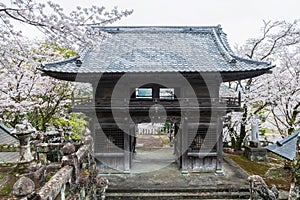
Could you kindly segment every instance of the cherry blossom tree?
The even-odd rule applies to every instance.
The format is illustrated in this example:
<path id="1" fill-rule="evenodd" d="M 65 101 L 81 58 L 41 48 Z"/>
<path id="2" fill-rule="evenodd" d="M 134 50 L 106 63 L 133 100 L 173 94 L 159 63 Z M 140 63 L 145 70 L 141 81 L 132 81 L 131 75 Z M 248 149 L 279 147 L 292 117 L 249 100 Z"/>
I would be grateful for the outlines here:
<path id="1" fill-rule="evenodd" d="M 89 33 L 88 38 L 86 33 L 92 30 L 86 31 L 92 26 L 103 26 L 114 22 L 131 14 L 132 10 L 119 11 L 116 6 L 114 9 L 108 11 L 104 7 L 92 6 L 89 8 L 83 8 L 79 6 L 75 10 L 68 14 L 66 14 L 61 6 L 51 1 L 44 3 L 38 3 L 37 1 L 29 0 L 12 0 L 9 6 L 2 3 L 0 3 L 0 11 L 1 29 L 1 34 L 6 41 L 13 39 L 16 35 L 20 35 L 21 31 L 14 26 L 12 22 L 15 21 L 30 25 L 34 27 L 39 31 L 44 32 L 45 37 L 52 41 L 70 47 L 74 47 L 75 44 L 82 46 L 90 45 L 94 43 L 94 37 L 93 39 Z"/>
<path id="2" fill-rule="evenodd" d="M 43 53 L 46 58 L 48 53 L 51 53 L 52 57 L 62 57 L 61 52 L 53 50 L 54 48 L 45 44 L 40 47 L 35 47 L 30 50 L 29 46 L 26 54 L 18 52 L 14 53 L 15 58 L 4 57 L 2 61 L 4 67 L 0 71 L 1 86 L 0 91 L 0 106 L 2 110 L 2 116 L 3 120 L 13 127 L 23 119 L 24 115 L 30 114 L 33 121 L 41 120 L 46 122 L 41 124 L 40 128 L 44 129 L 43 126 L 50 120 L 45 120 L 50 117 L 43 117 L 46 115 L 51 117 L 60 106 L 61 102 L 65 100 L 69 95 L 70 91 L 69 83 L 60 82 L 51 78 L 41 76 L 40 72 L 36 69 L 39 58 Z"/>
<path id="3" fill-rule="evenodd" d="M 300 45 L 297 45 L 295 48 L 286 50 L 281 53 L 280 54 L 278 67 L 274 69 L 274 73 L 268 76 L 267 81 L 265 87 L 266 96 L 262 100 L 264 104 L 269 105 L 263 110 L 269 111 L 270 115 L 268 121 L 278 129 L 280 133 L 284 134 L 286 133 L 291 134 L 295 129 L 300 128 L 300 50 Z"/>
<path id="4" fill-rule="evenodd" d="M 242 92 L 243 102 L 243 111 L 238 118 L 238 123 L 229 123 L 234 125 L 228 129 L 240 132 L 234 138 L 236 141 L 236 149 L 241 149 L 248 128 L 252 118 L 260 118 L 264 121 L 268 120 L 266 124 L 271 124 L 278 128 L 278 130 L 283 131 L 282 127 L 295 129 L 295 123 L 298 123 L 298 117 L 294 117 L 298 112 L 297 100 L 299 85 L 299 78 L 297 70 L 295 70 L 299 64 L 297 64 L 299 58 L 291 53 L 299 51 L 300 37 L 300 33 L 299 20 L 296 20 L 291 23 L 283 21 L 269 22 L 264 22 L 260 37 L 248 40 L 245 45 L 236 48 L 236 53 L 242 56 L 262 61 L 271 61 L 277 64 L 277 67 L 272 70 L 274 74 L 268 74 L 255 78 L 228 83 L 230 90 Z M 277 97 L 281 97 L 287 98 L 286 101 Z M 239 131 L 237 130 L 237 125 L 239 125 Z M 291 71 L 286 72 L 287 68 Z M 282 78 L 285 83 L 281 82 Z M 292 90 L 291 85 L 294 85 Z"/>
<path id="5" fill-rule="evenodd" d="M 2 110 L 1 119 L 12 127 L 23 120 L 24 114 L 35 125 L 37 129 L 44 130 L 53 117 L 60 117 L 64 115 L 69 103 L 72 87 L 70 83 L 56 80 L 49 77 L 42 76 L 41 72 L 36 69 L 43 62 L 56 60 L 60 60 L 67 57 L 74 56 L 74 52 L 80 48 L 88 47 L 94 44 L 99 36 L 99 33 L 92 33 L 91 26 L 103 26 L 114 22 L 131 14 L 133 11 L 120 11 L 116 8 L 107 11 L 104 7 L 93 6 L 89 8 L 76 7 L 76 10 L 66 15 L 61 6 L 50 1 L 46 3 L 41 3 L 31 0 L 13 0 L 8 4 L 0 3 L 0 67 L 0 110 Z M 26 27 L 30 26 L 42 33 L 42 38 L 31 40 L 23 36 L 22 30 L 19 25 L 20 23 Z"/>

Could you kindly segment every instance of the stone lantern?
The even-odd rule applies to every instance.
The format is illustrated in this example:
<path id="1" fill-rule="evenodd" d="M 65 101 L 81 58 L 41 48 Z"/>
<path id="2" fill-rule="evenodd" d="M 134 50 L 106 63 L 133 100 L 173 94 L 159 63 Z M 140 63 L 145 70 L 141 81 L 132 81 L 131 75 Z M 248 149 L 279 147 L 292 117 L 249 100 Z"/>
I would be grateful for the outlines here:
<path id="1" fill-rule="evenodd" d="M 18 138 L 20 143 L 20 156 L 19 161 L 22 162 L 29 162 L 33 160 L 33 158 L 30 147 L 30 140 L 31 134 L 32 134 L 36 131 L 30 123 L 26 120 L 24 120 L 22 124 L 17 124 L 13 132 Z"/>

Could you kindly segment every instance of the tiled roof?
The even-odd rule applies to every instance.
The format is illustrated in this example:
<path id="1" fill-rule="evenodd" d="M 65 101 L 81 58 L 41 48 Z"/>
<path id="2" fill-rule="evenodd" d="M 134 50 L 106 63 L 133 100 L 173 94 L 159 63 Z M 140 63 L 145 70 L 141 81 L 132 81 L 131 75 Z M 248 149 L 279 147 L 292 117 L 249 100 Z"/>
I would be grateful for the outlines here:
<path id="1" fill-rule="evenodd" d="M 9 128 L 4 125 L 5 124 L 0 123 L 0 144 L 19 144 L 19 140 L 11 134 L 11 132 Z M 0 152 L 0 163 L 7 162 L 17 162 L 19 158 L 19 152 Z"/>
<path id="2" fill-rule="evenodd" d="M 14 144 L 19 143 L 18 139 L 12 135 L 11 136 L 10 131 L 4 124 L 0 123 L 0 144 Z"/>
<path id="3" fill-rule="evenodd" d="M 275 143 L 266 147 L 265 148 L 270 151 L 287 159 L 292 160 L 293 160 L 296 154 L 296 147 L 297 141 L 299 137 L 298 136 L 300 133 L 300 129 L 299 129 L 287 137 L 282 140 L 278 141 Z"/>
<path id="4" fill-rule="evenodd" d="M 102 33 L 106 32 L 111 35 L 103 34 L 103 40 L 95 48 L 84 51 L 80 54 L 82 63 L 80 67 L 76 66 L 77 57 L 62 61 L 42 64 L 40 69 L 45 72 L 80 73 L 98 73 L 137 72 L 226 72 L 247 71 L 269 69 L 273 67 L 270 63 L 255 61 L 238 57 L 234 55 L 229 46 L 226 37 L 220 26 L 210 26 L 208 27 L 95 27 L 93 31 Z"/>
<path id="5" fill-rule="evenodd" d="M 20 157 L 19 154 L 19 152 L 0 152 L 0 163 L 12 163 L 12 162 L 14 163 L 18 161 Z"/>

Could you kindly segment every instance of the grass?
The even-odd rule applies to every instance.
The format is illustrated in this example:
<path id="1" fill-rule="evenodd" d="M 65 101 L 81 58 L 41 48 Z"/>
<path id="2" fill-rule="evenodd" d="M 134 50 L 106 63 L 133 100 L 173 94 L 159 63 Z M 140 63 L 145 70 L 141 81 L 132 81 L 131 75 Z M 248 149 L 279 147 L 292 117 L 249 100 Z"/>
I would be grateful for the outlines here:
<path id="1" fill-rule="evenodd" d="M 262 177 L 270 188 L 273 184 L 274 185 L 279 189 L 286 190 L 288 191 L 290 187 L 291 179 L 290 180 L 291 174 L 290 170 L 285 168 L 284 166 L 284 162 L 285 161 L 280 158 L 275 158 L 274 155 L 269 155 L 267 156 L 271 158 L 268 163 L 260 162 L 256 162 L 250 161 L 241 155 L 229 154 L 226 155 L 231 159 L 250 175 L 258 175 Z"/>

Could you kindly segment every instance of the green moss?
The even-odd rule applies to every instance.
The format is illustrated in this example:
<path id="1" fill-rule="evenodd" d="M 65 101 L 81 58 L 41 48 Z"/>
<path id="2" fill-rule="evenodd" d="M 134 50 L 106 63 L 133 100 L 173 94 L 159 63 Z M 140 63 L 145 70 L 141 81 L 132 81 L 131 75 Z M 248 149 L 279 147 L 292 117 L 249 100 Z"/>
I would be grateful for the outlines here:
<path id="1" fill-rule="evenodd" d="M 273 184 L 274 185 L 279 189 L 285 190 L 289 190 L 290 185 L 291 181 L 290 176 L 291 178 L 291 173 L 288 169 L 284 169 L 283 164 L 284 163 L 279 161 L 282 161 L 280 160 L 275 159 L 274 162 L 271 158 L 272 162 L 273 165 L 274 166 L 275 162 L 277 167 L 272 167 L 271 168 L 272 165 L 266 163 L 250 161 L 243 157 L 244 156 L 228 154 L 227 156 L 231 159 L 250 175 L 258 175 L 262 177 L 270 188 Z M 282 165 L 280 166 L 279 167 L 279 163 Z"/>
<path id="2" fill-rule="evenodd" d="M 235 162 L 249 174 L 252 175 L 257 175 L 264 176 L 270 167 L 269 165 L 264 163 L 258 162 L 254 162 L 250 161 L 243 157 L 238 155 L 233 155 L 229 154 L 228 157 L 232 159 Z"/>
<path id="3" fill-rule="evenodd" d="M 5 196 L 9 195 L 11 191 L 10 187 L 8 183 L 4 184 L 0 189 L 0 196 Z"/>
<path id="4" fill-rule="evenodd" d="M 51 179 L 53 175 L 51 174 L 47 174 L 46 176 L 46 180 L 49 181 Z"/>

